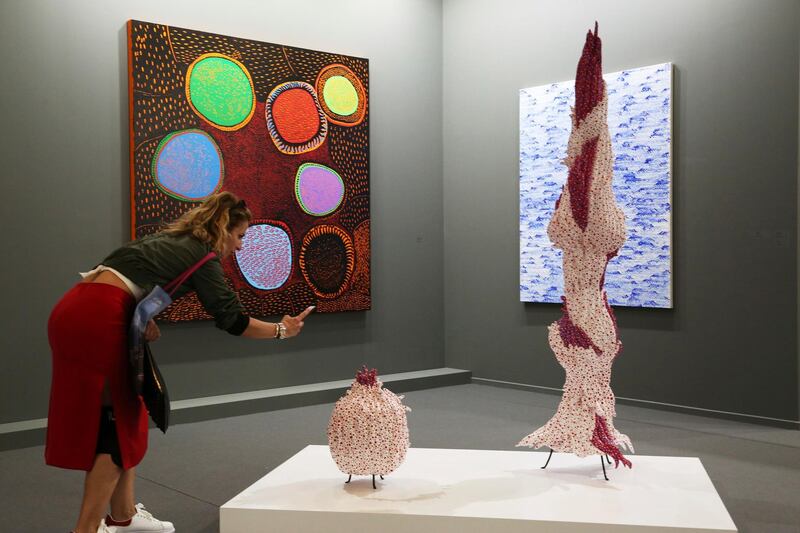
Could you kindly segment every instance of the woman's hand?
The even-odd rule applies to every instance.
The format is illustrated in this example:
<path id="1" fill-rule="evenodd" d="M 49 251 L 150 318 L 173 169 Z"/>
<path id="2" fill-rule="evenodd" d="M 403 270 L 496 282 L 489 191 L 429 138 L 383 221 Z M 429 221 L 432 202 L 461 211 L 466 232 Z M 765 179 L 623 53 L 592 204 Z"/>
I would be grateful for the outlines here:
<path id="1" fill-rule="evenodd" d="M 299 334 L 303 327 L 305 318 L 314 310 L 315 306 L 310 306 L 294 318 L 288 315 L 283 317 L 280 324 L 269 322 L 265 322 L 252 317 L 249 318 L 248 326 L 242 334 L 242 337 L 258 339 L 276 339 L 280 334 L 280 329 L 281 325 L 285 330 L 285 334 L 280 338 L 286 338 L 293 337 Z"/>
<path id="2" fill-rule="evenodd" d="M 284 316 L 281 322 L 284 326 L 286 330 L 284 338 L 294 337 L 300 333 L 304 325 L 304 319 L 314 310 L 315 306 L 310 306 L 294 318 L 288 315 Z"/>
<path id="3" fill-rule="evenodd" d="M 147 342 L 152 342 L 160 338 L 160 330 L 152 318 L 148 322 L 146 326 L 144 335 Z"/>

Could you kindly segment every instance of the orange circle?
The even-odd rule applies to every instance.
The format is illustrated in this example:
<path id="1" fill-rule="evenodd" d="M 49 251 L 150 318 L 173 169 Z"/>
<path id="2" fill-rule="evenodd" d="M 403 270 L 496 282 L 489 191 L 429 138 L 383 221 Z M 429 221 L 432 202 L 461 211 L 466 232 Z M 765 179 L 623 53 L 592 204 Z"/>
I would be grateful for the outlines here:
<path id="1" fill-rule="evenodd" d="M 328 121 L 319 103 L 314 87 L 307 83 L 299 81 L 291 81 L 280 84 L 271 91 L 265 103 L 265 112 L 268 132 L 277 149 L 283 153 L 293 155 L 304 153 L 317 149 L 325 140 L 328 130 Z M 289 93 L 286 99 L 281 98 L 285 93 Z M 280 98 L 278 109 L 274 107 Z M 293 140 L 287 139 L 284 135 L 290 136 Z"/>
<path id="2" fill-rule="evenodd" d="M 272 116 L 278 133 L 288 142 L 298 144 L 307 142 L 319 132 L 320 126 L 316 103 L 310 93 L 304 89 L 294 88 L 283 92 L 277 96 L 272 105 Z"/>

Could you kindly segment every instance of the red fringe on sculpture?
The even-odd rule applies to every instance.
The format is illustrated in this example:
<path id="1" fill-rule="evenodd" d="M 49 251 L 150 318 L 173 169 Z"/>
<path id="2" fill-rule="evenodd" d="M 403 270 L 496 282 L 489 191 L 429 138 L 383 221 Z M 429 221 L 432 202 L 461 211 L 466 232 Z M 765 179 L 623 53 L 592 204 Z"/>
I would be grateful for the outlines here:
<path id="1" fill-rule="evenodd" d="M 588 32 L 576 77 L 576 99 L 572 117 L 572 127 L 565 163 L 569 169 L 567 181 L 548 227 L 548 236 L 555 246 L 563 251 L 564 289 L 563 317 L 549 326 L 549 343 L 566 373 L 563 396 L 556 413 L 546 424 L 521 440 L 517 446 L 548 447 L 557 452 L 573 453 L 579 456 L 608 455 L 619 465 L 631 466 L 631 462 L 622 455 L 620 447 L 633 451 L 630 439 L 614 428 L 615 398 L 610 386 L 612 364 L 621 349 L 615 317 L 607 301 L 604 285 L 606 266 L 626 240 L 624 213 L 616 204 L 612 189 L 613 157 L 607 121 L 607 98 L 601 63 L 601 44 L 596 25 L 594 33 Z"/>

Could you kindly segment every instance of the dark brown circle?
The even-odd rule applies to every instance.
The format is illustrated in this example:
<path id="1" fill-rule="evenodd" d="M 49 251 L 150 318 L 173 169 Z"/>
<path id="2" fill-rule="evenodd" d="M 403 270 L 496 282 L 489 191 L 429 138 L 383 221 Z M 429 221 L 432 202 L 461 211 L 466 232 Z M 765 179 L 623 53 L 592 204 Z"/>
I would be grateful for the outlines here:
<path id="1" fill-rule="evenodd" d="M 325 225 L 313 227 L 304 238 L 300 253 L 299 260 L 301 270 L 306 280 L 317 295 L 323 298 L 335 298 L 342 294 L 351 280 L 354 268 L 354 249 L 352 240 L 346 232 L 338 227 Z"/>

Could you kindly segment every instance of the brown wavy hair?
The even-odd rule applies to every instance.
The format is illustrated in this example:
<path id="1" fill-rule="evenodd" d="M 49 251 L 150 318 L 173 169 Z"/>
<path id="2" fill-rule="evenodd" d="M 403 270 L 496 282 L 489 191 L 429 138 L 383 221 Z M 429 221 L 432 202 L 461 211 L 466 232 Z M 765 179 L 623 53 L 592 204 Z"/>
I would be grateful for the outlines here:
<path id="1" fill-rule="evenodd" d="M 226 238 L 232 229 L 244 222 L 248 223 L 253 219 L 252 214 L 246 206 L 244 201 L 231 192 L 225 191 L 211 195 L 200 205 L 186 212 L 179 218 L 165 227 L 163 232 L 172 235 L 181 235 L 190 234 L 199 240 L 210 245 L 215 252 L 221 252 Z"/>

